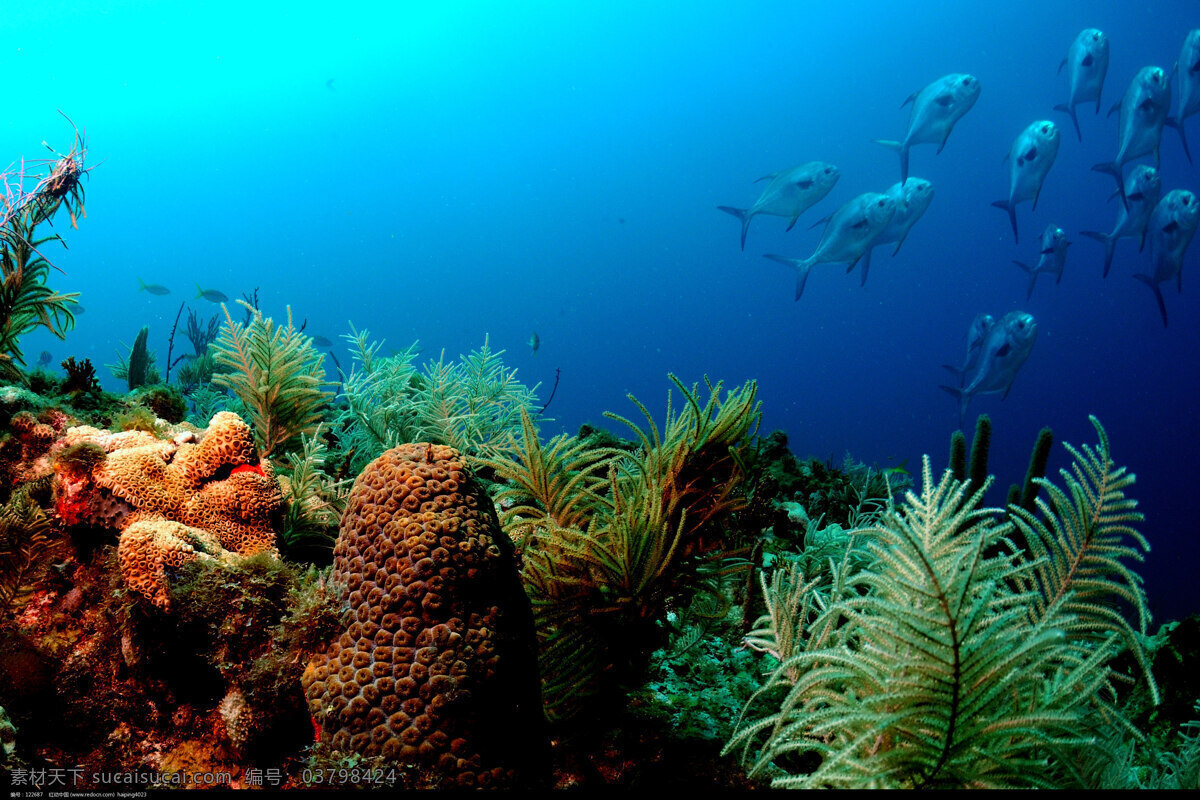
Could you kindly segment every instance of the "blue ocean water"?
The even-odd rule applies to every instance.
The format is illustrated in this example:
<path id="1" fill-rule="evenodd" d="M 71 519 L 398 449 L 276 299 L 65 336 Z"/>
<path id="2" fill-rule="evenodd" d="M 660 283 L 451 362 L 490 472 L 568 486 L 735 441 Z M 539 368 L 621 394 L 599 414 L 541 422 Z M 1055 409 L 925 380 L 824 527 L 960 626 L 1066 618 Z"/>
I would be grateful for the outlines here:
<path id="1" fill-rule="evenodd" d="M 1108 428 L 1117 461 L 1132 469 L 1152 551 L 1142 572 L 1159 621 L 1200 610 L 1196 529 L 1200 298 L 1193 276 L 1199 244 L 1185 257 L 1182 294 L 1164 286 L 1172 324 L 1165 330 L 1150 292 L 1130 276 L 1150 268 L 1131 240 L 1119 242 L 1111 276 L 1101 279 L 1102 248 L 1078 231 L 1111 229 L 1116 216 L 1112 179 L 1089 168 L 1116 155 L 1117 116 L 1105 116 L 1142 65 L 1173 66 L 1187 31 L 1200 26 L 1196 0 L 1058 0 L 878 2 L 457 2 L 47 2 L 5 6 L 2 42 L 8 102 L 0 132 L 0 155 L 14 162 L 69 149 L 71 129 L 59 109 L 86 131 L 91 164 L 85 218 L 57 256 L 53 288 L 81 293 L 86 312 L 64 343 L 39 333 L 22 341 L 30 360 L 42 349 L 108 364 L 145 324 L 161 364 L 181 301 L 209 315 L 219 308 L 194 298 L 197 284 L 235 298 L 258 288 L 262 310 L 280 320 L 289 306 L 308 331 L 338 341 L 350 322 L 399 349 L 419 338 L 426 358 L 464 354 L 488 340 L 547 399 L 558 367 L 562 376 L 542 434 L 571 431 L 609 410 L 636 415 L 627 392 L 662 414 L 672 372 L 684 380 L 758 381 L 765 431 L 784 428 L 797 455 L 916 467 L 925 452 L 941 470 L 958 418 L 941 365 L 963 360 L 966 330 L 975 314 L 1027 310 L 1039 321 L 1038 341 L 1009 395 L 973 399 L 967 423 L 986 411 L 994 424 L 991 464 L 1001 488 L 1021 478 L 1038 428 L 1052 425 L 1058 442 L 1093 443 L 1089 412 Z M 793 274 L 761 255 L 807 256 L 822 232 L 807 227 L 861 191 L 882 191 L 900 178 L 897 157 L 871 140 L 904 136 L 909 94 L 950 71 L 974 73 L 983 91 L 939 155 L 931 144 L 913 148 L 910 173 L 933 182 L 937 196 L 896 257 L 879 248 L 866 287 L 836 264 L 815 267 L 802 300 L 793 302 Z M 750 206 L 761 190 L 758 177 L 816 158 L 836 163 L 842 176 L 834 191 L 787 232 L 782 218 L 756 217 L 742 253 L 737 222 L 715 206 Z M 1008 193 L 1006 154 L 1015 135 L 1038 118 L 1061 126 L 1061 147 L 1035 211 L 1020 205 L 1021 245 L 1014 244 L 1007 216 L 989 204 Z M 1081 106 L 1082 144 L 1055 105 L 1067 100 L 1067 77 L 1055 73 L 1074 36 L 1087 26 L 1107 32 L 1112 53 L 1100 114 Z M 1044 277 L 1026 303 L 1027 276 L 1011 263 L 1036 259 L 1036 236 L 1053 221 L 1073 240 L 1061 285 Z M 1164 188 L 1200 190 L 1200 168 L 1187 163 L 1176 132 L 1165 130 L 1160 151 Z M 165 297 L 137 291 L 139 279 L 171 288 Z M 535 329 L 542 342 L 536 357 L 524 343 Z M 1200 153 L 1200 121 L 1191 120 L 1193 149 Z M 1068 463 L 1056 446 L 1051 471 Z"/>

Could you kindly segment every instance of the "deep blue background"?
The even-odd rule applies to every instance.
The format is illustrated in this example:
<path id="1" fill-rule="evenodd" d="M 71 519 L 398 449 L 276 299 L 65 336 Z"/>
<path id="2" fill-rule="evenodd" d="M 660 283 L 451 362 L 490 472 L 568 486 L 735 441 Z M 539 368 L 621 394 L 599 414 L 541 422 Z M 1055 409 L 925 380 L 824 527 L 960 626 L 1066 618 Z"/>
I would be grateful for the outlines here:
<path id="1" fill-rule="evenodd" d="M 571 430 L 609 410 L 632 414 L 627 391 L 661 414 L 672 371 L 684 379 L 758 380 L 766 430 L 784 428 L 797 454 L 893 465 L 929 452 L 940 470 L 957 417 L 940 365 L 962 360 L 965 330 L 976 313 L 1028 309 L 1040 322 L 1038 343 L 1008 398 L 979 397 L 969 410 L 993 416 L 992 466 L 1004 486 L 1021 477 L 1037 429 L 1051 424 L 1059 441 L 1092 442 L 1087 414 L 1096 413 L 1111 434 L 1116 459 L 1134 470 L 1151 552 L 1144 571 L 1158 620 L 1200 610 L 1195 513 L 1200 306 L 1195 245 L 1185 260 L 1184 294 L 1166 291 L 1172 326 L 1164 331 L 1150 293 L 1129 276 L 1148 268 L 1130 241 L 1120 242 L 1112 276 L 1101 280 L 1101 245 L 1078 236 L 1080 229 L 1112 229 L 1112 179 L 1089 170 L 1116 153 L 1116 116 L 1104 117 L 1140 66 L 1172 67 L 1187 31 L 1200 25 L 1196 0 L 952 2 L 639 2 L 371 3 L 129 2 L 6 3 L 0 46 L 6 79 L 0 153 L 12 160 L 43 157 L 42 140 L 65 152 L 71 133 L 58 108 L 86 127 L 92 172 L 85 219 L 56 260 L 55 288 L 80 292 L 87 311 L 65 344 L 39 333 L 22 342 L 32 360 L 42 348 L 107 364 L 144 323 L 162 360 L 175 310 L 194 295 L 196 282 L 235 297 L 260 286 L 264 310 L 280 319 L 288 303 L 313 332 L 336 340 L 350 321 L 399 348 L 419 338 L 428 357 L 460 355 L 490 340 L 545 399 L 557 366 L 563 377 L 542 434 Z M 808 255 L 820 236 L 807 226 L 859 192 L 885 189 L 899 178 L 897 157 L 870 140 L 902 137 L 909 116 L 903 98 L 948 71 L 975 73 L 984 89 L 939 156 L 929 144 L 913 149 L 911 173 L 933 181 L 937 197 L 896 258 L 879 249 L 865 290 L 839 266 L 817 266 L 801 302 L 792 302 L 793 276 L 761 254 Z M 763 175 L 814 158 L 838 163 L 842 181 L 787 234 L 781 218 L 757 218 L 741 253 L 737 222 L 714 207 L 751 205 Z M 1019 206 L 1022 244 L 1014 245 L 1006 216 L 988 204 L 1008 193 L 1003 155 L 1027 123 L 1048 118 L 1062 126 L 1062 145 L 1036 211 Z M 1055 72 L 1076 33 L 1086 26 L 1107 31 L 1113 50 L 1100 116 L 1080 108 L 1083 144 L 1054 105 L 1067 99 L 1067 78 Z M 1010 262 L 1035 259 L 1036 235 L 1054 221 L 1074 239 L 1062 285 L 1045 279 L 1025 303 L 1026 276 Z M 1173 130 L 1161 147 L 1165 189 L 1200 187 Z M 137 277 L 172 288 L 165 298 L 137 292 Z M 543 343 L 536 359 L 524 344 L 534 329 Z M 1200 152 L 1200 120 L 1192 119 L 1192 148 Z"/>

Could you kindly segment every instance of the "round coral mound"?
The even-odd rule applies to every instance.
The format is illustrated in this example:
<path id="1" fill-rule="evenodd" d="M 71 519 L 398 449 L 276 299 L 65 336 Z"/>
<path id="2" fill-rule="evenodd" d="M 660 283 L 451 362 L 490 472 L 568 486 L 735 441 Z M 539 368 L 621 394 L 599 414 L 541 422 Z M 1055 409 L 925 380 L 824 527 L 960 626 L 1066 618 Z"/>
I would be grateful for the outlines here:
<path id="1" fill-rule="evenodd" d="M 349 593 L 348 627 L 335 644 L 310 664 L 302 680 L 314 720 L 335 751 L 383 758 L 403 768 L 411 783 L 427 786 L 509 786 L 538 781 L 544 746 L 534 635 L 530 608 L 519 581 L 511 544 L 501 530 L 489 500 L 475 485 L 459 453 L 450 447 L 410 443 L 393 449 L 373 461 L 357 479 L 342 520 L 335 555 L 333 579 L 345 584 Z"/>

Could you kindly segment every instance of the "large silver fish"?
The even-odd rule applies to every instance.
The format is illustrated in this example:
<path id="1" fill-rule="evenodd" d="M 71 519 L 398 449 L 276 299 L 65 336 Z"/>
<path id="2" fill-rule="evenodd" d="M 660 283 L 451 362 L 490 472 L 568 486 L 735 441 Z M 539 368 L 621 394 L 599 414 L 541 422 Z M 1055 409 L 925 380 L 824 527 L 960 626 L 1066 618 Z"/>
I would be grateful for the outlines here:
<path id="1" fill-rule="evenodd" d="M 1005 160 L 1010 161 L 1010 193 L 1008 199 L 992 202 L 993 206 L 1006 210 L 1010 218 L 1015 240 L 1020 242 L 1015 212 L 1016 204 L 1031 199 L 1034 210 L 1046 175 L 1053 164 L 1059 148 L 1060 134 L 1057 126 L 1051 121 L 1043 120 L 1032 123 L 1015 139 Z"/>
<path id="2" fill-rule="evenodd" d="M 798 259 L 769 254 L 764 257 L 786 264 L 796 270 L 795 301 L 801 298 L 811 266 L 821 263 L 848 263 L 852 269 L 873 241 L 886 227 L 894 214 L 896 206 L 895 201 L 887 195 L 878 193 L 864 193 L 850 200 L 831 216 L 814 253 L 806 259 Z"/>
<path id="3" fill-rule="evenodd" d="M 1020 261 L 1013 262 L 1030 275 L 1030 280 L 1027 292 L 1027 300 L 1031 298 L 1038 276 L 1042 274 L 1056 275 L 1056 283 L 1061 283 L 1068 248 L 1071 243 L 1067 238 L 1066 233 L 1062 228 L 1054 224 L 1049 224 L 1041 236 L 1039 255 L 1036 265 L 1032 267 Z"/>
<path id="4" fill-rule="evenodd" d="M 983 350 L 982 345 L 996 321 L 992 315 L 985 313 L 979 313 L 973 320 L 967 334 L 967 348 L 965 360 L 961 368 L 948 365 L 942 367 L 952 373 L 958 381 L 959 387 L 963 387 L 963 376 L 973 374 L 979 362 Z"/>
<path id="5" fill-rule="evenodd" d="M 1080 104 L 1095 101 L 1097 114 L 1100 110 L 1101 95 L 1109 63 L 1109 41 L 1106 35 L 1098 29 L 1088 28 L 1079 33 L 1069 48 L 1067 56 L 1060 64 L 1059 73 L 1067 66 L 1070 87 L 1068 103 L 1055 106 L 1055 110 L 1062 111 L 1070 115 L 1080 141 L 1083 141 L 1075 107 Z"/>
<path id="6" fill-rule="evenodd" d="M 894 200 L 896 209 L 889 223 L 871 243 L 862 256 L 862 272 L 861 283 L 865 286 L 869 271 L 871 255 L 874 248 L 884 244 L 897 243 L 892 256 L 898 252 L 910 230 L 928 208 L 933 198 L 933 187 L 929 181 L 918 178 L 909 178 L 890 187 L 886 194 Z"/>
<path id="7" fill-rule="evenodd" d="M 741 244 L 743 251 L 750 221 L 755 215 L 763 214 L 790 218 L 787 230 L 791 230 L 797 219 L 802 213 L 825 197 L 839 180 L 840 172 L 835 165 L 819 161 L 813 161 L 758 179 L 770 181 L 756 202 L 748 209 L 718 206 L 720 210 L 735 216 L 741 220 Z"/>
<path id="8" fill-rule="evenodd" d="M 1179 132 L 1189 164 L 1192 160 L 1183 125 L 1186 118 L 1200 111 L 1200 29 L 1193 29 L 1186 36 L 1175 69 L 1179 82 L 1179 108 L 1175 117 L 1169 117 L 1166 124 L 1176 128 Z"/>
<path id="9" fill-rule="evenodd" d="M 1103 276 L 1107 277 L 1111 268 L 1116 241 L 1122 238 L 1139 238 L 1139 248 L 1144 247 L 1146 223 L 1162 195 L 1162 180 L 1157 170 L 1147 165 L 1137 165 L 1125 180 L 1124 194 L 1126 202 L 1119 207 L 1116 223 L 1112 232 L 1108 234 L 1092 231 L 1081 231 L 1082 235 L 1103 242 L 1105 249 Z"/>
<path id="10" fill-rule="evenodd" d="M 962 426 L 970 398 L 978 395 L 1003 392 L 1005 399 L 1011 389 L 1017 373 L 1032 351 L 1036 339 L 1037 325 L 1033 316 L 1025 312 L 1012 311 L 988 329 L 981 344 L 977 360 L 972 370 L 962 376 L 965 384 L 960 387 L 940 386 L 959 402 L 959 425 Z"/>
<path id="11" fill-rule="evenodd" d="M 1163 69 L 1153 66 L 1146 66 L 1139 71 L 1127 89 L 1122 100 L 1109 111 L 1109 115 L 1119 109 L 1118 152 L 1113 161 L 1094 165 L 1092 169 L 1112 175 L 1117 182 L 1119 191 L 1124 189 L 1123 169 L 1126 164 L 1139 157 L 1153 154 L 1156 168 L 1159 163 L 1159 148 L 1162 129 L 1169 111 L 1171 94 L 1170 83 Z"/>
<path id="12" fill-rule="evenodd" d="M 938 154 L 944 147 L 947 139 L 958 120 L 973 107 L 980 94 L 980 83 L 973 75 L 956 73 L 943 76 L 911 95 L 901 104 L 901 108 L 911 102 L 912 106 L 908 128 L 903 141 L 879 140 L 874 141 L 899 152 L 902 182 L 909 177 L 909 150 L 913 145 L 923 143 L 938 143 Z"/>
<path id="13" fill-rule="evenodd" d="M 1194 235 L 1200 218 L 1200 204 L 1192 192 L 1185 190 L 1172 190 L 1163 197 L 1154 209 L 1146 226 L 1146 236 L 1150 249 L 1150 257 L 1154 270 L 1153 275 L 1137 274 L 1133 276 L 1145 284 L 1154 292 L 1165 327 L 1168 323 L 1167 312 L 1160 284 L 1174 278 L 1180 292 L 1182 287 L 1181 271 L 1184 254 Z"/>

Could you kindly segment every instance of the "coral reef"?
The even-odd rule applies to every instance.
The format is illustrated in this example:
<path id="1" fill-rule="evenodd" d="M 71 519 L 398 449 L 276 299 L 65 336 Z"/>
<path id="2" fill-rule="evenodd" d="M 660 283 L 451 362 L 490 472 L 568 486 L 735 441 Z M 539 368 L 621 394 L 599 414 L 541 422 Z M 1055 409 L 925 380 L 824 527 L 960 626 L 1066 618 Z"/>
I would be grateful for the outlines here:
<path id="1" fill-rule="evenodd" d="M 488 499 L 478 491 L 457 450 L 433 444 L 407 444 L 385 452 L 358 477 L 343 518 L 335 555 L 333 579 L 346 582 L 353 616 L 348 628 L 324 655 L 311 662 L 302 677 L 309 706 L 323 739 L 336 750 L 383 758 L 402 767 L 412 786 L 508 786 L 535 781 L 541 714 L 530 612 L 517 575 L 511 545 L 500 529 Z"/>

